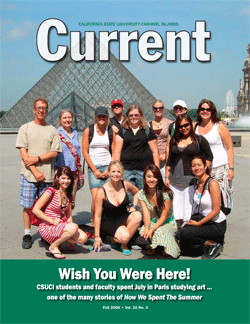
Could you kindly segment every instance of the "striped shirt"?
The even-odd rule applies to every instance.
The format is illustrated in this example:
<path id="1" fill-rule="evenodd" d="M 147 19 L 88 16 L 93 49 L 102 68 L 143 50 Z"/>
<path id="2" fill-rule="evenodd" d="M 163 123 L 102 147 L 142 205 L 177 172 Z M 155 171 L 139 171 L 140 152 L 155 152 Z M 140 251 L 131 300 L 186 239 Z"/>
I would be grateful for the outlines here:
<path id="1" fill-rule="evenodd" d="M 44 192 L 47 192 L 50 196 L 54 195 L 51 201 L 48 205 L 44 212 L 47 216 L 52 218 L 53 219 L 59 218 L 62 220 L 61 221 L 58 225 L 54 225 L 50 223 L 45 221 L 39 225 L 39 232 L 43 239 L 47 241 L 49 243 L 53 243 L 56 239 L 60 238 L 63 232 L 65 227 L 68 223 L 67 220 L 70 215 L 68 215 L 70 203 L 70 199 L 67 199 L 67 204 L 65 208 L 62 208 L 59 202 L 58 191 L 51 187 L 50 187 Z"/>

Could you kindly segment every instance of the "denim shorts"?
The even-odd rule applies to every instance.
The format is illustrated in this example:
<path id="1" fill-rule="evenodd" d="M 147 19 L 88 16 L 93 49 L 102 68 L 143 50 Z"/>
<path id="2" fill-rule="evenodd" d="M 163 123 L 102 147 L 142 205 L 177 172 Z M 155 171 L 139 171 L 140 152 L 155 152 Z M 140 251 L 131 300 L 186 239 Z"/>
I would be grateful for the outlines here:
<path id="1" fill-rule="evenodd" d="M 124 172 L 123 179 L 128 181 L 130 182 L 140 190 L 141 189 L 143 189 L 143 171 L 139 170 L 124 170 Z"/>
<path id="2" fill-rule="evenodd" d="M 20 176 L 20 206 L 25 207 L 23 208 L 29 209 L 33 204 L 36 198 L 40 197 L 43 192 L 50 186 L 52 185 L 52 183 L 38 182 L 28 182 L 22 173 Z"/>
<path id="3" fill-rule="evenodd" d="M 88 168 L 89 184 L 90 189 L 99 188 L 105 184 L 109 179 L 96 179 L 93 172 L 90 168 Z M 105 172 L 103 171 L 107 170 L 108 166 L 97 166 L 99 167 L 95 167 L 101 172 Z"/>

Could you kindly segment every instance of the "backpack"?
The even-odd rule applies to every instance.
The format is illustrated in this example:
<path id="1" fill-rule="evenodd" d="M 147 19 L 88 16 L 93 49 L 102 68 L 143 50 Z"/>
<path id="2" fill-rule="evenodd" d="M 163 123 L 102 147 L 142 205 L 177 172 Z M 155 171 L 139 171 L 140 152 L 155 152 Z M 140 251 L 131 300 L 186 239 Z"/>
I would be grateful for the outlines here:
<path id="1" fill-rule="evenodd" d="M 108 127 L 108 131 L 109 143 L 109 149 L 111 153 L 111 147 L 113 139 L 113 130 L 111 125 L 109 123 Z M 91 124 L 89 127 L 89 144 L 90 144 L 93 138 L 94 134 L 94 124 Z"/>
<path id="2" fill-rule="evenodd" d="M 232 209 L 233 203 L 232 198 L 230 193 L 222 187 L 220 185 L 221 193 L 221 208 L 222 212 L 226 215 L 230 214 L 230 213 Z"/>
<path id="3" fill-rule="evenodd" d="M 113 131 L 112 126 L 110 123 L 108 126 L 108 131 L 109 145 L 109 149 L 110 153 L 112 153 L 111 146 L 112 146 L 113 138 Z M 89 127 L 89 145 L 93 139 L 94 133 L 94 125 L 96 124 L 91 124 Z M 85 159 L 83 159 L 83 167 L 82 172 L 83 176 L 85 172 L 84 166 L 85 168 Z"/>
<path id="4" fill-rule="evenodd" d="M 232 209 L 233 203 L 232 198 L 230 193 L 221 186 L 219 185 L 220 186 L 221 198 L 221 210 L 226 216 L 230 214 Z M 212 180 L 211 176 L 210 179 L 211 180 Z M 211 181 L 209 181 L 208 186 L 210 182 Z"/>
<path id="5" fill-rule="evenodd" d="M 169 130 L 170 138 L 172 138 L 174 134 L 175 128 L 174 126 L 175 122 L 172 122 L 169 126 Z"/>
<path id="6" fill-rule="evenodd" d="M 43 194 L 40 197 L 36 198 L 32 206 L 28 211 L 28 213 L 30 221 L 31 224 L 38 227 L 38 226 L 45 221 L 39 218 L 33 213 L 33 209 L 35 205 L 40 198 Z M 46 203 L 41 210 L 44 212 L 47 207 L 52 200 L 54 196 L 55 192 L 55 189 L 50 187 L 50 189 L 52 189 L 53 194 L 51 195 L 49 199 Z"/>

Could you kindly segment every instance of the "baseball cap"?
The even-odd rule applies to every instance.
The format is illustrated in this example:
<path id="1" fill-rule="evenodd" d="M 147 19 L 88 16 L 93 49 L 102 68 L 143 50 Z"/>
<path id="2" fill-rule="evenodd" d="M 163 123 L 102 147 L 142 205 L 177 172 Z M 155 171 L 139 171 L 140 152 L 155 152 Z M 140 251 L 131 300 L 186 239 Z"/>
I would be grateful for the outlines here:
<path id="1" fill-rule="evenodd" d="M 123 106 L 124 106 L 122 100 L 120 99 L 114 99 L 111 103 L 111 107 L 115 104 L 119 104 Z"/>
<path id="2" fill-rule="evenodd" d="M 106 107 L 100 106 L 96 108 L 95 112 L 95 116 L 102 115 L 108 116 L 109 115 L 108 113 L 108 109 Z"/>
<path id="3" fill-rule="evenodd" d="M 180 106 L 187 109 L 187 105 L 185 101 L 181 100 L 178 100 L 174 102 L 173 107 L 174 108 L 176 106 Z"/>

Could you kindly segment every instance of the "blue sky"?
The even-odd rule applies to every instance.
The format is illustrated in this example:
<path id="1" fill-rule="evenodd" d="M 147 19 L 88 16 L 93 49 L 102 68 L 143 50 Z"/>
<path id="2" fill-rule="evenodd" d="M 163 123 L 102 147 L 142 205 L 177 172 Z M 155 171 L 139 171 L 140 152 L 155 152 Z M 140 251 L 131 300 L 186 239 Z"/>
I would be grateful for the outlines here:
<path id="1" fill-rule="evenodd" d="M 189 108 L 196 108 L 201 99 L 206 98 L 214 101 L 219 110 L 225 108 L 225 100 L 227 91 L 232 90 L 236 105 L 239 88 L 239 79 L 243 77 L 242 69 L 247 53 L 246 48 L 249 42 L 249 22 L 250 6 L 248 0 L 194 1 L 171 1 L 165 0 L 149 1 L 143 0 L 123 1 L 92 0 L 72 1 L 37 1 L 1 1 L 1 110 L 9 110 L 55 63 L 48 63 L 39 56 L 36 45 L 36 36 L 39 25 L 46 19 L 55 18 L 62 20 L 70 31 L 87 31 L 92 30 L 96 32 L 102 31 L 125 30 L 130 32 L 136 30 L 141 34 L 147 30 L 154 30 L 161 34 L 164 40 L 166 31 L 177 31 L 185 30 L 191 33 L 195 28 L 195 20 L 206 20 L 206 29 L 211 32 L 212 37 L 207 42 L 206 51 L 212 55 L 212 60 L 208 63 L 198 62 L 195 57 L 194 42 L 192 39 L 191 62 L 180 62 L 179 47 L 177 47 L 177 61 L 170 63 L 165 60 L 165 50 L 163 57 L 160 61 L 152 63 L 145 62 L 138 54 L 136 43 L 131 44 L 130 62 L 124 64 L 155 97 L 162 100 L 167 108 L 172 108 L 172 103 L 179 98 L 186 101 Z M 176 22 L 179 26 L 155 27 L 87 27 L 79 26 L 80 22 L 148 22 Z M 60 36 L 60 45 L 69 44 L 69 36 Z M 118 44 L 113 42 L 110 49 L 116 56 L 118 53 Z M 53 37 L 53 42 L 55 47 L 57 38 Z"/>

